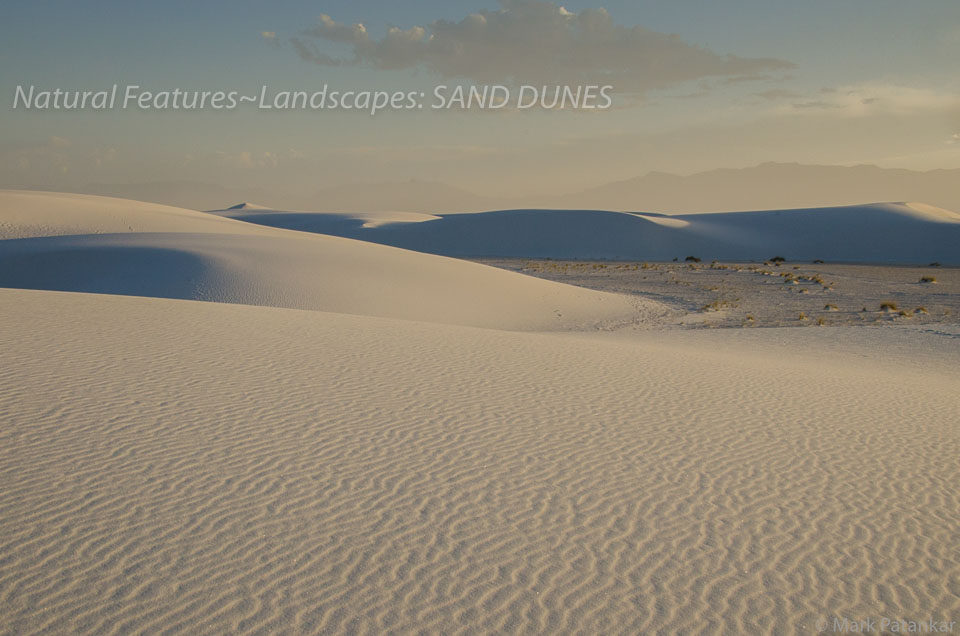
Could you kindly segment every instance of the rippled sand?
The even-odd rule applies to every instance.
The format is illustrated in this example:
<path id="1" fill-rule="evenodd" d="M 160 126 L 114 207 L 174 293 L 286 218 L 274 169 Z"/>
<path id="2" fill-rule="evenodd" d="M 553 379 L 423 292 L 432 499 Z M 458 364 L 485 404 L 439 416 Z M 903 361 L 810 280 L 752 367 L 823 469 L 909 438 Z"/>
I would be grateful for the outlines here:
<path id="1" fill-rule="evenodd" d="M 860 329 L 786 330 L 658 332 L 606 336 L 529 334 L 274 308 L 115 296 L 0 290 L 0 422 L 0 611 L 4 633 L 242 633 L 527 632 L 634 633 L 672 632 L 804 633 L 822 616 L 954 616 L 960 611 L 958 544 L 960 464 L 956 375 L 960 338 L 948 333 Z"/>

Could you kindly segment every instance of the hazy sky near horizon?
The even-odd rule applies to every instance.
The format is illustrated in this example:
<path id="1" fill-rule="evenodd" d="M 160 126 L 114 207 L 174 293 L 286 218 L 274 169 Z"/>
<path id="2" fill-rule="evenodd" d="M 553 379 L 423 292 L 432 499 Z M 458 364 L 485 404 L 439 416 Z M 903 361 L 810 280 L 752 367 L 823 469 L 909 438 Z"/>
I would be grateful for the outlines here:
<path id="1" fill-rule="evenodd" d="M 376 0 L 236 0 L 229 2 L 42 1 L 5 3 L 0 9 L 0 94 L 0 187 L 75 187 L 85 184 L 185 180 L 304 193 L 330 185 L 415 179 L 439 181 L 480 193 L 515 196 L 570 191 L 657 170 L 685 174 L 718 167 L 742 167 L 770 161 L 849 165 L 863 163 L 923 170 L 960 167 L 960 3 L 955 0 L 677 0 L 572 0 L 554 3 L 519 0 L 418 1 Z M 247 106 L 228 112 L 85 111 L 65 112 L 12 110 L 16 85 L 35 85 L 37 89 L 96 90 L 133 83 L 147 90 L 234 90 L 255 94 L 263 84 L 272 90 L 418 90 L 473 82 L 495 84 L 610 83 L 616 88 L 615 107 L 605 111 L 398 111 L 371 115 L 354 112 L 263 112 Z"/>

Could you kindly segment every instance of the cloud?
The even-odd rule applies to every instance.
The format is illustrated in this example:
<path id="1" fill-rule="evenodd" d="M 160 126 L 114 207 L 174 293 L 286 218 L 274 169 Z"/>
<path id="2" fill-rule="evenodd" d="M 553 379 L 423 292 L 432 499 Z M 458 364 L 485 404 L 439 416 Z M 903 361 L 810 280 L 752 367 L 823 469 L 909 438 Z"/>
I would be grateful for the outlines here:
<path id="1" fill-rule="evenodd" d="M 276 48 L 280 48 L 281 45 L 280 40 L 277 36 L 276 32 L 272 31 L 261 31 L 260 36 L 266 43 L 272 47 Z"/>
<path id="2" fill-rule="evenodd" d="M 282 164 L 303 159 L 305 155 L 300 151 L 291 148 L 286 150 L 274 151 L 254 151 L 246 150 L 234 152 L 221 150 L 217 150 L 210 155 L 203 155 L 187 154 L 184 159 L 184 164 L 206 161 L 212 157 L 215 164 L 219 166 L 224 166 L 234 169 L 277 168 Z"/>
<path id="3" fill-rule="evenodd" d="M 26 183 L 33 183 L 49 181 L 63 175 L 72 174 L 76 172 L 95 173 L 100 169 L 108 166 L 116 161 L 119 153 L 116 148 L 93 146 L 81 143 L 75 144 L 73 140 L 60 136 L 52 135 L 40 140 L 17 143 L 0 143 L 0 171 L 6 177 L 30 178 Z"/>
<path id="4" fill-rule="evenodd" d="M 753 77 L 794 67 L 792 63 L 770 58 L 747 58 L 718 53 L 683 41 L 679 36 L 661 33 L 638 26 L 619 26 L 605 9 L 588 9 L 575 13 L 553 3 L 537 0 L 500 0 L 500 10 L 484 10 L 457 21 L 437 20 L 425 26 L 406 28 L 392 27 L 380 38 L 373 37 L 363 24 L 340 23 L 327 15 L 321 15 L 317 23 L 290 42 L 301 59 L 327 66 L 358 66 L 384 70 L 424 69 L 446 78 L 459 78 L 482 83 L 579 84 L 612 84 L 617 90 L 642 91 L 708 77 Z M 349 48 L 345 55 L 331 55 L 327 50 L 330 45 Z"/>
<path id="5" fill-rule="evenodd" d="M 915 87 L 894 84 L 872 83 L 862 83 L 842 87 L 821 89 L 815 98 L 795 102 L 779 107 L 780 112 L 799 111 L 831 111 L 843 116 L 856 117 L 875 115 L 895 115 L 900 116 L 960 112 L 960 94 L 956 90 Z"/>
<path id="6" fill-rule="evenodd" d="M 787 99 L 797 99 L 802 97 L 802 95 L 793 91 L 782 89 L 773 89 L 753 94 L 764 99 L 772 101 Z"/>

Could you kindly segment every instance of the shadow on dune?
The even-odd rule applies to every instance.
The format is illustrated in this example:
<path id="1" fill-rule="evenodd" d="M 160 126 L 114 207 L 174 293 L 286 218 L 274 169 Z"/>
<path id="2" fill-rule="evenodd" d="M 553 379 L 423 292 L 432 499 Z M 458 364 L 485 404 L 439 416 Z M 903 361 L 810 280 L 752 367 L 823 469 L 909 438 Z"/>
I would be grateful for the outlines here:
<path id="1" fill-rule="evenodd" d="M 188 251 L 159 247 L 110 244 L 109 234 L 92 241 L 83 237 L 60 237 L 13 240 L 0 243 L 0 287 L 156 297 L 188 300 L 203 299 L 209 292 L 209 265 L 204 258 Z"/>
<path id="2" fill-rule="evenodd" d="M 789 260 L 823 259 L 840 262 L 960 263 L 960 217 L 949 212 L 944 215 L 918 210 L 906 204 L 875 204 L 845 207 L 668 216 L 651 214 L 581 210 L 518 210 L 442 215 L 417 222 L 385 222 L 371 225 L 368 217 L 345 214 L 270 212 L 228 215 L 239 220 L 268 226 L 345 237 L 446 256 L 634 260 L 668 260 L 694 254 L 704 259 L 761 261 L 780 254 Z"/>

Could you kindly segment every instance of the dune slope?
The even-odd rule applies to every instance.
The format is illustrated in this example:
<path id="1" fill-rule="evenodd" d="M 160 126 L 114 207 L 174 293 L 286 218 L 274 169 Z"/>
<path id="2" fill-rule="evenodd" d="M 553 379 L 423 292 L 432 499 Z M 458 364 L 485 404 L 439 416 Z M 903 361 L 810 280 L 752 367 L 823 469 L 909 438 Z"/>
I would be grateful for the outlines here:
<path id="1" fill-rule="evenodd" d="M 517 330 L 544 330 L 610 326 L 640 321 L 666 311 L 658 304 L 534 279 L 480 265 L 353 240 L 270 228 L 187 210 L 99 197 L 37 193 L 0 192 L 0 226 L 8 240 L 0 240 L 0 287 L 40 289 L 162 297 L 308 309 Z"/>
<path id="2" fill-rule="evenodd" d="M 653 331 L 617 340 L 507 332 L 267 307 L 0 289 L 0 485 L 0 633 L 481 633 L 810 633 L 820 617 L 950 618 L 960 612 L 958 545 L 960 454 L 955 379 L 944 369 L 960 355 L 960 340 L 947 334 L 892 331 L 756 330 L 740 342 L 719 332 L 674 333 L 668 343 Z"/>
<path id="3" fill-rule="evenodd" d="M 791 260 L 824 260 L 848 262 L 941 262 L 960 264 L 960 214 L 920 204 L 888 203 L 846 207 L 666 216 L 602 211 L 518 210 L 419 217 L 395 220 L 389 215 L 361 215 L 266 211 L 220 211 L 213 214 L 260 224 L 342 236 L 448 256 L 482 256 L 583 259 L 664 260 L 692 255 L 708 260 L 764 260 L 780 254 Z"/>

